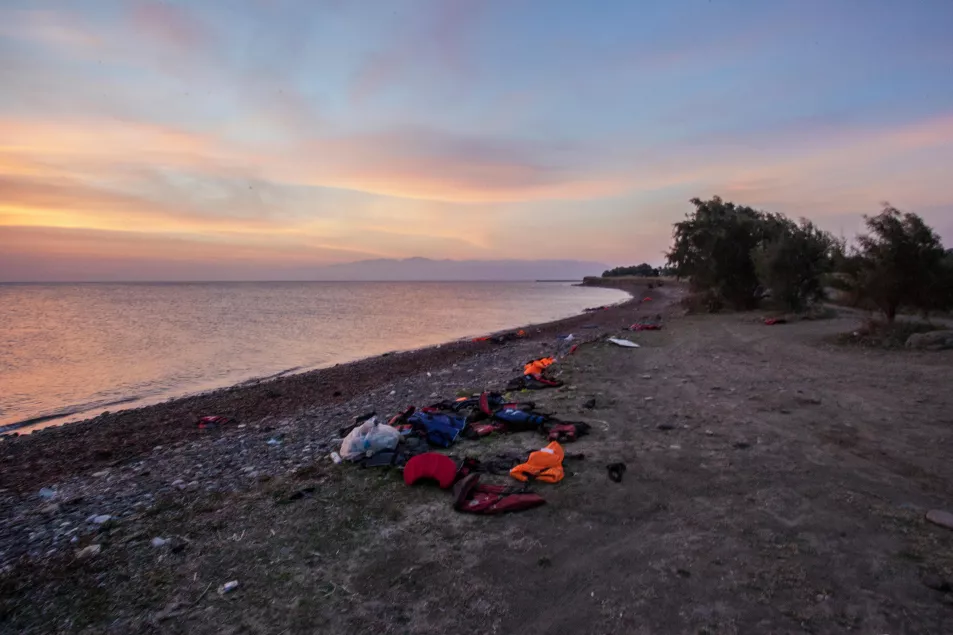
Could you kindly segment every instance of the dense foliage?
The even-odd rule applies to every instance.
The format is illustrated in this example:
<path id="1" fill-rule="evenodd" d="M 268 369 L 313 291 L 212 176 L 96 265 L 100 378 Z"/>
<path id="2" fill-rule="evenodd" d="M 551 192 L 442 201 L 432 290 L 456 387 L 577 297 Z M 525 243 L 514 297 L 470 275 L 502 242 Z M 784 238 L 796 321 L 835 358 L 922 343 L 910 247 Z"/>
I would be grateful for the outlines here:
<path id="1" fill-rule="evenodd" d="M 623 267 L 618 267 L 605 271 L 601 277 L 617 277 L 628 276 L 655 277 L 659 276 L 659 270 L 646 263 L 635 266 Z"/>
<path id="2" fill-rule="evenodd" d="M 857 237 L 857 248 L 845 258 L 843 273 L 859 297 L 866 300 L 882 312 L 888 321 L 892 322 L 900 309 L 904 307 L 924 311 L 949 309 L 953 303 L 953 265 L 937 234 L 916 214 L 902 212 L 887 204 L 879 215 L 864 217 L 868 232 Z"/>
<path id="3" fill-rule="evenodd" d="M 690 280 L 693 290 L 705 293 L 706 303 L 713 308 L 727 305 L 740 309 L 754 308 L 766 295 L 776 304 L 791 310 L 799 311 L 822 299 L 826 281 L 850 292 L 857 302 L 878 309 L 892 322 L 902 307 L 926 312 L 953 309 L 953 250 L 945 251 L 937 234 L 915 214 L 901 212 L 887 204 L 877 216 L 865 217 L 868 232 L 858 237 L 852 250 L 806 219 L 797 223 L 783 216 L 753 209 L 714 197 L 710 200 L 692 199 L 695 210 L 674 226 L 673 243 L 667 256 L 673 275 Z"/>

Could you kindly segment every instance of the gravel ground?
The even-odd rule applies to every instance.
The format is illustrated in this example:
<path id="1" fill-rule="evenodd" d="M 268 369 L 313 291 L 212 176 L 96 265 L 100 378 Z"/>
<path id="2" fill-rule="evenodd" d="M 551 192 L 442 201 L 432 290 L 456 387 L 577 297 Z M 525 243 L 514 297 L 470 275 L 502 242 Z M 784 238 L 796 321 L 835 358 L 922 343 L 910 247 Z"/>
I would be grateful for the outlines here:
<path id="1" fill-rule="evenodd" d="M 29 435 L 4 437 L 0 444 L 0 571 L 25 558 L 40 559 L 73 553 L 106 528 L 154 508 L 156 501 L 180 492 L 229 493 L 246 491 L 271 478 L 293 473 L 326 458 L 336 445 L 338 429 L 351 423 L 355 416 L 371 411 L 389 416 L 411 405 L 423 405 L 468 392 L 502 388 L 509 379 L 519 375 L 525 361 L 555 352 L 555 333 L 584 324 L 600 327 L 575 331 L 581 342 L 605 336 L 608 327 L 628 324 L 639 303 L 631 302 L 617 308 L 528 328 L 528 337 L 503 344 L 460 342 L 371 359 L 253 385 L 245 385 L 143 408 L 103 415 L 87 421 L 43 430 Z M 221 413 L 235 418 L 235 423 L 216 429 L 197 430 L 195 416 Z M 330 391 L 330 399 L 319 398 Z"/>

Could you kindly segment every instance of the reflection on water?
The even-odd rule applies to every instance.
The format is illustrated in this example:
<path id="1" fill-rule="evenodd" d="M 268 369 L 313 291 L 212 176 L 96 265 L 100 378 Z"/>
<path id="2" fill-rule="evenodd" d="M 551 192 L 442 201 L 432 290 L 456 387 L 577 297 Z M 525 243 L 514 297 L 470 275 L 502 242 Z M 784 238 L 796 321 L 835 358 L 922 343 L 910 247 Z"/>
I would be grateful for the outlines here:
<path id="1" fill-rule="evenodd" d="M 322 283 L 213 283 L 0 285 L 0 426 L 46 417 L 59 424 L 63 414 L 97 411 L 120 404 L 136 404 L 232 384 L 252 378 L 343 362 L 389 351 L 413 348 L 524 324 L 546 321 L 578 313 L 584 307 L 620 301 L 627 296 L 616 290 L 572 286 L 564 283 Z"/>

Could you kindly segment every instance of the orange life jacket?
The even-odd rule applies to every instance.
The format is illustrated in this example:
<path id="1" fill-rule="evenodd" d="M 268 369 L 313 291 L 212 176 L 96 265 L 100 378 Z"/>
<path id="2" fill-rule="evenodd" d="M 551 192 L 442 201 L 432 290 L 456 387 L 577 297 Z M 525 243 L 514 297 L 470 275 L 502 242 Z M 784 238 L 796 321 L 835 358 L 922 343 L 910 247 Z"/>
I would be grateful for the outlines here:
<path id="1" fill-rule="evenodd" d="M 527 462 L 512 468 L 510 475 L 517 480 L 526 481 L 531 477 L 538 481 L 553 483 L 560 481 L 565 476 L 562 464 L 564 456 L 564 450 L 558 442 L 553 441 L 544 448 L 530 454 Z"/>
<path id="2" fill-rule="evenodd" d="M 553 364 L 556 360 L 552 357 L 546 357 L 531 362 L 525 365 L 524 370 L 524 375 L 538 375 L 542 373 L 544 369 Z"/>

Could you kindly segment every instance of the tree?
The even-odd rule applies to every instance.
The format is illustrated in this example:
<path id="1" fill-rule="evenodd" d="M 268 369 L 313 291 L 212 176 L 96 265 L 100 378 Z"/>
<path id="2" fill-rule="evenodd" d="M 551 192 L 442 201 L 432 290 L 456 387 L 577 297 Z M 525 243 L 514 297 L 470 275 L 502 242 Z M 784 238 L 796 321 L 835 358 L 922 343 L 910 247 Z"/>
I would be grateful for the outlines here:
<path id="1" fill-rule="evenodd" d="M 861 296 L 867 299 L 883 313 L 891 324 L 902 306 L 927 310 L 938 308 L 938 304 L 943 304 L 942 293 L 946 270 L 944 263 L 946 255 L 938 235 L 915 213 L 903 213 L 885 202 L 882 212 L 875 216 L 864 216 L 868 233 L 857 237 L 858 249 L 849 272 Z"/>
<path id="2" fill-rule="evenodd" d="M 659 274 L 659 270 L 646 263 L 639 264 L 641 265 L 626 267 L 617 267 L 613 269 L 605 271 L 601 277 L 641 276 L 642 277 L 657 277 Z"/>
<path id="3" fill-rule="evenodd" d="M 754 250 L 783 231 L 785 220 L 783 216 L 764 213 L 745 206 L 737 206 L 716 196 L 707 201 L 695 198 L 690 201 L 697 208 L 682 221 L 674 225 L 672 250 L 666 254 L 669 264 L 679 278 L 688 278 L 696 291 L 709 291 L 737 308 L 747 309 L 755 307 L 760 296 L 760 285 L 752 254 Z"/>
<path id="4" fill-rule="evenodd" d="M 753 257 L 758 278 L 762 285 L 771 291 L 772 298 L 791 310 L 799 311 L 823 297 L 822 277 L 832 269 L 833 258 L 838 251 L 839 244 L 830 234 L 821 230 L 808 220 L 802 218 L 799 225 L 784 217 L 776 217 L 772 220 L 780 229 L 754 250 Z"/>

